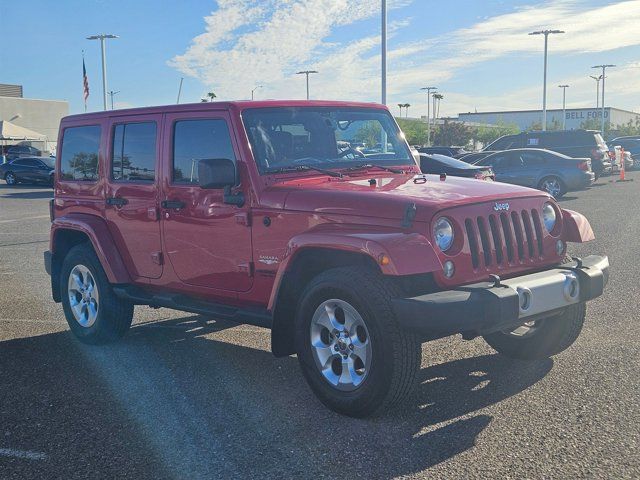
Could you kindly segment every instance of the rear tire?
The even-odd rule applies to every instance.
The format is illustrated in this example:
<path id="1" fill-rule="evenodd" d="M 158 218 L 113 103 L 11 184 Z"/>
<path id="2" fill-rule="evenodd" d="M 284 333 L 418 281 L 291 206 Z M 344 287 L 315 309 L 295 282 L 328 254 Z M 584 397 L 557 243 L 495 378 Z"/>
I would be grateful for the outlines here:
<path id="1" fill-rule="evenodd" d="M 540 181 L 537 188 L 548 193 L 557 199 L 561 198 L 566 192 L 566 187 L 560 178 L 556 176 L 547 176 Z"/>
<path id="2" fill-rule="evenodd" d="M 17 178 L 13 172 L 7 172 L 5 175 L 5 181 L 7 184 L 8 185 L 16 185 L 18 182 Z"/>
<path id="3" fill-rule="evenodd" d="M 295 322 L 296 334 L 296 350 L 302 371 L 312 390 L 324 405 L 341 414 L 361 418 L 385 411 L 400 403 L 411 391 L 421 362 L 421 342 L 417 336 L 401 329 L 394 315 L 391 300 L 396 293 L 380 274 L 371 270 L 354 267 L 342 267 L 325 271 L 312 280 L 303 293 L 297 309 Z"/>
<path id="4" fill-rule="evenodd" d="M 132 321 L 134 306 L 130 303 L 118 298 L 114 293 L 101 265 L 92 247 L 87 244 L 81 244 L 72 248 L 64 259 L 60 276 L 60 289 L 64 313 L 71 330 L 81 342 L 89 344 L 102 344 L 112 342 L 122 337 L 130 327 Z"/>
<path id="5" fill-rule="evenodd" d="M 582 329 L 586 313 L 586 304 L 582 302 L 568 307 L 558 315 L 536 321 L 529 327 L 525 324 L 510 332 L 498 332 L 484 336 L 485 341 L 500 354 L 510 358 L 522 360 L 537 360 L 547 358 L 563 351 L 570 347 L 578 337 Z M 531 331 L 520 334 L 514 333 L 524 328 L 530 328 Z"/>

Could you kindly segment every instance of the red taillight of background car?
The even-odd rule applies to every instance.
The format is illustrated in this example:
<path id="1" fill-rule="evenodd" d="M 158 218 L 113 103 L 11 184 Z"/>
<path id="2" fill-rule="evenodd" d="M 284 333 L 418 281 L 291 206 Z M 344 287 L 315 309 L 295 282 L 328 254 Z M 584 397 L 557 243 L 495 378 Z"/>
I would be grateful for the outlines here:
<path id="1" fill-rule="evenodd" d="M 579 162 L 577 166 L 578 166 L 579 169 L 585 171 L 589 171 L 589 165 L 587 161 L 581 161 L 583 162 Z"/>

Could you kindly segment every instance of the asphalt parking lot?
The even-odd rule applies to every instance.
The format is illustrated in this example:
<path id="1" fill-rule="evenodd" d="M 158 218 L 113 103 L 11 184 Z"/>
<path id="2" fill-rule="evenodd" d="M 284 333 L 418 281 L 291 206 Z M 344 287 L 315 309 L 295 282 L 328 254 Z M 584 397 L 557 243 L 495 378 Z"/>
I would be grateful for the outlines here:
<path id="1" fill-rule="evenodd" d="M 606 253 L 611 260 L 611 280 L 605 295 L 589 304 L 586 327 L 574 347 L 553 359 L 532 363 L 513 362 L 496 355 L 480 338 L 466 343 L 457 337 L 424 344 L 419 384 L 403 409 L 379 419 L 357 420 L 336 415 L 319 404 L 304 381 L 294 357 L 275 359 L 269 351 L 269 331 L 260 328 L 236 325 L 170 310 L 136 307 L 135 325 L 120 344 L 92 348 L 78 343 L 69 332 L 60 307 L 52 301 L 41 255 L 48 245 L 50 188 L 0 186 L 0 478 L 395 478 L 640 478 L 640 313 L 638 309 L 638 239 L 640 235 L 640 173 L 631 172 L 625 184 L 604 177 L 591 190 L 569 194 L 560 204 L 588 215 L 598 239 L 569 249 L 573 254 Z"/>

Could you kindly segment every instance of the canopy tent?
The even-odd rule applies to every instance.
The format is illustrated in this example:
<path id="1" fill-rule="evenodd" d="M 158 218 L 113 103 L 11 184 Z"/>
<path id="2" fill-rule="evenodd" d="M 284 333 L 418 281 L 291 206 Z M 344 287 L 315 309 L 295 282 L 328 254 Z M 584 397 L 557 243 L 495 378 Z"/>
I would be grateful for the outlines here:
<path id="1" fill-rule="evenodd" d="M 3 121 L 0 121 L 0 141 L 45 141 L 47 140 L 46 136 L 32 130 L 14 124 L 7 120 Z"/>

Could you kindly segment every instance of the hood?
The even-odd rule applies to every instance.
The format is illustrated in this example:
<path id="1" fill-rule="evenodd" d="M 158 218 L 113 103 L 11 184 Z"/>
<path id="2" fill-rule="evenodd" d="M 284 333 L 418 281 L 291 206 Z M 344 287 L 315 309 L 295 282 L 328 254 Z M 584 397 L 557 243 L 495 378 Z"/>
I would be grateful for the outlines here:
<path id="1" fill-rule="evenodd" d="M 270 185 L 265 191 L 265 200 L 271 198 L 275 201 L 272 206 L 268 200 L 266 206 L 296 211 L 305 211 L 321 214 L 337 214 L 386 218 L 402 218 L 408 204 L 416 203 L 416 221 L 429 221 L 437 211 L 462 205 L 505 200 L 515 198 L 538 197 L 549 195 L 538 190 L 508 184 L 449 176 L 443 182 L 438 175 L 390 175 L 388 176 L 372 176 L 336 178 L 326 177 L 316 177 L 298 178 Z M 423 183 L 422 177 L 427 178 Z"/>

